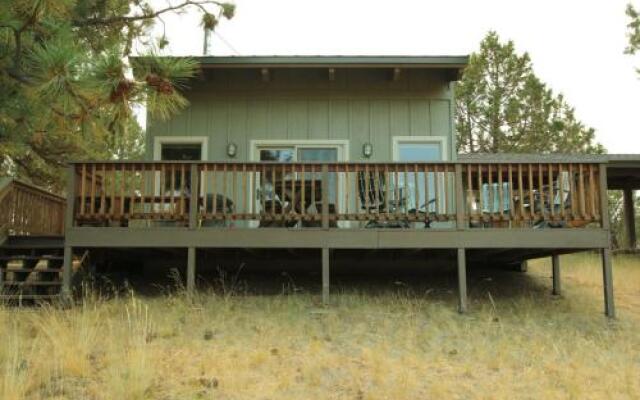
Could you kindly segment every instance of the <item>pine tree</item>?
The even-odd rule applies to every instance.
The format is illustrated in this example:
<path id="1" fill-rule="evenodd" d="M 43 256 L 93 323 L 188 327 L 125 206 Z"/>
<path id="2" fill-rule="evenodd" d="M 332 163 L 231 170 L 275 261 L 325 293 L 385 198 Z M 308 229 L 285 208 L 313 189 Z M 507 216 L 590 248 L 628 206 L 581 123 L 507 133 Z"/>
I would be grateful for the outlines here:
<path id="1" fill-rule="evenodd" d="M 165 119 L 187 105 L 181 91 L 197 69 L 196 62 L 187 58 L 160 58 L 156 55 L 167 43 L 166 37 L 149 39 L 152 27 L 167 13 L 194 10 L 202 14 L 202 25 L 212 30 L 221 18 L 232 19 L 235 9 L 234 5 L 210 0 L 168 0 L 161 2 L 149 0 L 0 0 L 0 175 L 16 176 L 55 189 L 62 189 L 64 180 L 63 168 L 69 160 L 133 157 L 141 153 L 142 134 L 132 111 L 133 106 L 145 103 L 151 115 Z M 130 58 L 134 44 L 147 56 L 132 71 Z"/>
<path id="2" fill-rule="evenodd" d="M 555 95 L 533 72 L 532 63 L 528 54 L 517 55 L 513 41 L 502 43 L 496 32 L 490 32 L 481 43 L 479 52 L 472 54 L 461 81 L 456 87 L 457 111 L 457 128 L 458 150 L 462 152 L 507 153 L 603 153 L 603 147 L 594 142 L 594 130 L 586 127 L 575 117 L 574 109 L 567 104 L 562 95 Z"/>

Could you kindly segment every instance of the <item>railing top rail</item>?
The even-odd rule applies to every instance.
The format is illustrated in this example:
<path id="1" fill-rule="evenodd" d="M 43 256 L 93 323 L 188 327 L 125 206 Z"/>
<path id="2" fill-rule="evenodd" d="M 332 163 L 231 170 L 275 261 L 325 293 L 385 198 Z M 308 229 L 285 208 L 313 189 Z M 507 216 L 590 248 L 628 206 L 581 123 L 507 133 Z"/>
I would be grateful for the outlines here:
<path id="1" fill-rule="evenodd" d="M 235 160 L 225 161 L 212 161 L 204 160 L 188 161 L 174 160 L 176 161 L 163 160 L 149 161 L 151 160 L 137 161 L 130 160 L 106 161 L 75 161 L 69 163 L 72 165 L 92 164 L 121 165 L 137 165 L 172 164 L 199 165 L 203 164 L 214 165 L 277 165 L 288 164 L 321 165 L 412 165 L 416 164 L 421 165 L 427 164 L 427 165 L 484 164 L 553 164 L 581 163 L 585 164 L 604 163 L 608 162 L 601 158 L 587 158 L 567 159 L 543 157 L 538 159 L 532 158 L 527 158 L 519 160 L 499 159 L 462 159 L 453 161 L 449 160 L 433 161 L 291 161 L 287 162 L 277 161 L 239 161 Z"/>
<path id="2" fill-rule="evenodd" d="M 17 179 L 9 178 L 3 182 L 0 182 L 0 191 L 5 187 L 13 186 L 19 189 L 29 191 L 46 197 L 54 201 L 63 202 L 67 201 L 65 197 L 51 192 L 47 190 L 32 184 Z"/>

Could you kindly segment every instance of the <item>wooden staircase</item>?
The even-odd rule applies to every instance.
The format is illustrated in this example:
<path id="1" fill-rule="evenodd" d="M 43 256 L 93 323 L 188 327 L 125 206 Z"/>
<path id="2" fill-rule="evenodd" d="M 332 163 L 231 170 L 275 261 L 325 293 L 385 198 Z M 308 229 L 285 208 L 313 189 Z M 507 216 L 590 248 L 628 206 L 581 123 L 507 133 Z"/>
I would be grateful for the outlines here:
<path id="1" fill-rule="evenodd" d="M 0 304 L 21 305 L 25 302 L 34 302 L 57 299 L 61 296 L 64 240 L 64 222 L 65 198 L 24 182 L 2 178 L 0 182 Z"/>
<path id="2" fill-rule="evenodd" d="M 59 237 L 9 237 L 0 249 L 0 302 L 4 304 L 21 304 L 26 301 L 54 300 L 61 296 L 62 281 L 63 249 L 63 239 Z"/>

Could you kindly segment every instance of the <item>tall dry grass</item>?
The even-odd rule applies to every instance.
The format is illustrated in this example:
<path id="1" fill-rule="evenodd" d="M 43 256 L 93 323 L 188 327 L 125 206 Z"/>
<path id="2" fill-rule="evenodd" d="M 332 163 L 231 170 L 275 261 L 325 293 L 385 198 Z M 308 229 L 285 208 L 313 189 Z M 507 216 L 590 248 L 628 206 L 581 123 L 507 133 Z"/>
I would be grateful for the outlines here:
<path id="1" fill-rule="evenodd" d="M 334 304 L 327 308 L 317 307 L 317 295 L 235 296 L 201 293 L 190 299 L 180 294 L 146 299 L 133 294 L 106 301 L 90 297 L 76 308 L 0 308 L 0 398 L 4 400 L 31 399 L 382 399 L 479 398 L 486 399 L 595 398 L 640 398 L 640 261 L 632 258 L 614 258 L 614 276 L 619 319 L 609 322 L 602 314 L 602 292 L 600 266 L 595 256 L 562 256 L 564 297 L 556 298 L 550 295 L 550 266 L 546 261 L 534 262 L 527 274 L 481 275 L 471 281 L 471 312 L 463 317 L 455 312 L 456 295 L 452 290 L 390 290 L 374 294 L 351 287 L 333 295 Z"/>

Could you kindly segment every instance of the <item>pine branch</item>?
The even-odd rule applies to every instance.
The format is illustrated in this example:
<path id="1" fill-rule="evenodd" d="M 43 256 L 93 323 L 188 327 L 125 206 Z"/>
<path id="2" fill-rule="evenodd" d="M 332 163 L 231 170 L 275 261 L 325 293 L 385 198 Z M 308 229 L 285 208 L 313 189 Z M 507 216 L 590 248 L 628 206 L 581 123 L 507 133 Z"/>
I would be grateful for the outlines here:
<path id="1" fill-rule="evenodd" d="M 102 25 L 108 25 L 120 23 L 125 24 L 145 20 L 154 19 L 165 13 L 177 11 L 192 6 L 199 8 L 204 12 L 208 11 L 203 7 L 206 5 L 215 5 L 219 7 L 223 7 L 224 3 L 213 0 L 204 0 L 200 1 L 194 0 L 186 0 L 182 3 L 171 6 L 149 13 L 144 13 L 140 15 L 128 16 L 120 16 L 105 18 L 91 18 L 83 20 L 73 20 L 72 24 L 77 27 L 82 27 Z"/>

